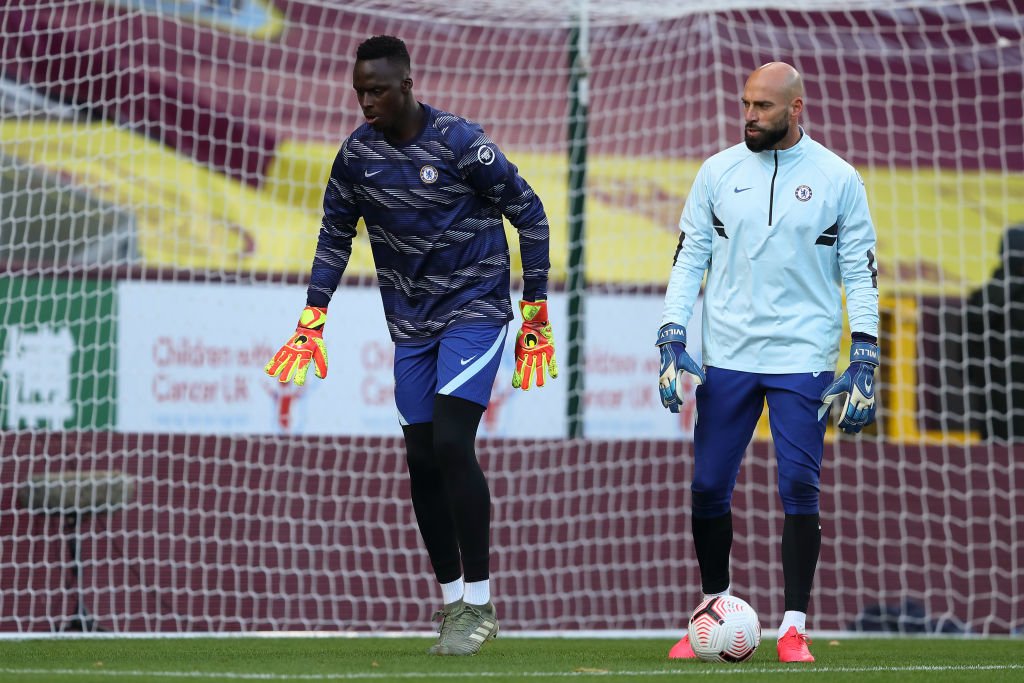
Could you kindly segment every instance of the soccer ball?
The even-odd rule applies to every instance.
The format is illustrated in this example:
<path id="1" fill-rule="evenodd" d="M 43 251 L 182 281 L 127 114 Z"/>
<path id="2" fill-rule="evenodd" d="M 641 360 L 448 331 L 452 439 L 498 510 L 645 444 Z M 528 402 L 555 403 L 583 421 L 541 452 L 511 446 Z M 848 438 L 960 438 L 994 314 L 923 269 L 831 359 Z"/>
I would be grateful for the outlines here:
<path id="1" fill-rule="evenodd" d="M 734 596 L 717 596 L 708 598 L 700 604 L 692 614 L 689 623 L 688 632 L 690 645 L 698 658 L 704 661 L 739 662 L 749 659 L 755 652 L 760 642 L 761 632 L 760 624 L 756 613 L 748 603 Z"/>

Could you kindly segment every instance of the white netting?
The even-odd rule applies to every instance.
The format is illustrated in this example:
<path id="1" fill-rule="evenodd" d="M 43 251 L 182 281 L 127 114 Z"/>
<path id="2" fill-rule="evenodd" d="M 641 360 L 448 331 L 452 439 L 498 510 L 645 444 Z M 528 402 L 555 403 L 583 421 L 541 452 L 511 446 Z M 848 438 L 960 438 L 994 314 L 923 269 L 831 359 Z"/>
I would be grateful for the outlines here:
<path id="1" fill-rule="evenodd" d="M 878 234 L 883 360 L 878 426 L 854 441 L 828 436 L 822 502 L 825 541 L 811 605 L 811 628 L 959 629 L 1002 634 L 1024 627 L 1021 425 L 1024 419 L 1022 247 L 1003 232 L 1024 219 L 1024 18 L 1016 2 L 813 2 L 801 6 L 748 2 L 695 3 L 449 2 L 444 3 L 204 2 L 28 0 L 0 8 L 0 504 L 0 631 L 39 631 L 95 624 L 115 631 L 425 629 L 438 600 L 407 499 L 402 446 L 391 400 L 390 353 L 364 234 L 330 312 L 331 379 L 297 393 L 264 381 L 260 368 L 295 324 L 315 243 L 324 183 L 339 142 L 362 121 L 350 85 L 355 47 L 370 34 L 395 33 L 409 44 L 418 98 L 480 122 L 542 196 L 552 224 L 552 304 L 559 349 L 567 349 L 568 180 L 570 54 L 587 77 L 586 292 L 581 320 L 584 438 L 567 439 L 567 358 L 560 358 L 563 377 L 541 392 L 513 396 L 504 366 L 481 432 L 480 453 L 494 494 L 493 576 L 503 629 L 681 628 L 700 590 L 688 522 L 691 412 L 672 419 L 657 402 L 652 341 L 675 244 L 677 218 L 700 160 L 739 139 L 742 81 L 761 62 L 788 60 L 805 74 L 807 133 L 855 164 L 865 180 Z M 782 614 L 781 524 L 772 447 L 762 424 L 746 459 L 735 498 L 734 588 L 772 625 Z M 522 424 L 534 425 L 537 441 L 521 441 Z"/>

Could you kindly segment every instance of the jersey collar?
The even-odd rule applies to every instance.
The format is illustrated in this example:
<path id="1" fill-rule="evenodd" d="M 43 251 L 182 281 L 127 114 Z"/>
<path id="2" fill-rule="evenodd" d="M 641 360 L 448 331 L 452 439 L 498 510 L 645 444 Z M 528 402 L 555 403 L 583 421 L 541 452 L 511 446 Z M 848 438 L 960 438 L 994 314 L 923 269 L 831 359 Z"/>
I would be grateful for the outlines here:
<path id="1" fill-rule="evenodd" d="M 756 153 L 762 163 L 772 166 L 776 165 L 776 160 L 779 165 L 792 163 L 801 158 L 808 147 L 811 139 L 801 126 L 799 126 L 801 136 L 797 143 L 791 147 L 784 150 L 766 150 Z"/>

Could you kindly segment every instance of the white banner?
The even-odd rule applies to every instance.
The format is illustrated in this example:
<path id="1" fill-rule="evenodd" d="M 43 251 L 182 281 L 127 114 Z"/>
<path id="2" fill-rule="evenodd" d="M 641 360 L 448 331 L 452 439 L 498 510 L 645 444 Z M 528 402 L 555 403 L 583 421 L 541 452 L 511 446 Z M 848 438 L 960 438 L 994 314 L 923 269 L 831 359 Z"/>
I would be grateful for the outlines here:
<path id="1" fill-rule="evenodd" d="M 287 434 L 401 435 L 394 399 L 393 346 L 386 328 L 378 289 L 371 287 L 342 288 L 334 295 L 324 337 L 328 348 L 329 372 L 325 381 L 315 377 L 311 369 L 304 387 L 281 383 L 264 375 L 263 367 L 294 330 L 305 299 L 305 287 L 293 285 L 254 285 L 127 282 L 118 287 L 118 430 L 125 432 L 175 432 L 221 434 Z M 654 344 L 663 302 L 661 295 L 590 295 L 585 302 L 584 434 L 590 438 L 689 438 L 692 433 L 692 400 L 678 416 L 662 408 L 657 392 L 658 354 Z M 567 430 L 567 326 L 565 294 L 553 293 L 548 300 L 562 376 L 527 392 L 511 388 L 514 342 L 519 320 L 512 324 L 490 402 L 479 431 L 479 437 L 564 437 Z M 699 360 L 699 305 L 689 334 L 691 350 Z"/>
<path id="2" fill-rule="evenodd" d="M 671 413 L 662 406 L 658 390 L 660 359 L 655 343 L 664 305 L 664 297 L 652 295 L 622 295 L 600 294 L 586 297 L 584 316 L 586 333 L 584 392 L 584 435 L 589 438 L 692 438 L 694 411 L 693 391 L 696 386 L 684 376 L 689 397 L 678 415 Z M 702 309 L 699 301 L 694 310 L 693 320 L 687 330 L 687 349 L 696 362 L 701 362 L 701 344 L 700 324 Z"/>

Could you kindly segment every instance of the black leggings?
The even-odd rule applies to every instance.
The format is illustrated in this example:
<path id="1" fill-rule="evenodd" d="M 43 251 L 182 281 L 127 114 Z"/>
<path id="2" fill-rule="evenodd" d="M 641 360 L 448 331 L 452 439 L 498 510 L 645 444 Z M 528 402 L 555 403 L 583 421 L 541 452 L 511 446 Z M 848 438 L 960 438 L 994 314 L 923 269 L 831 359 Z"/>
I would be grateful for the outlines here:
<path id="1" fill-rule="evenodd" d="M 446 584 L 464 575 L 466 582 L 486 580 L 489 576 L 489 537 L 491 514 L 491 504 L 488 484 L 476 458 L 475 438 L 484 407 L 471 401 L 444 395 L 436 395 L 434 403 L 433 422 L 403 426 L 406 444 L 412 502 L 422 538 L 438 581 Z"/>

